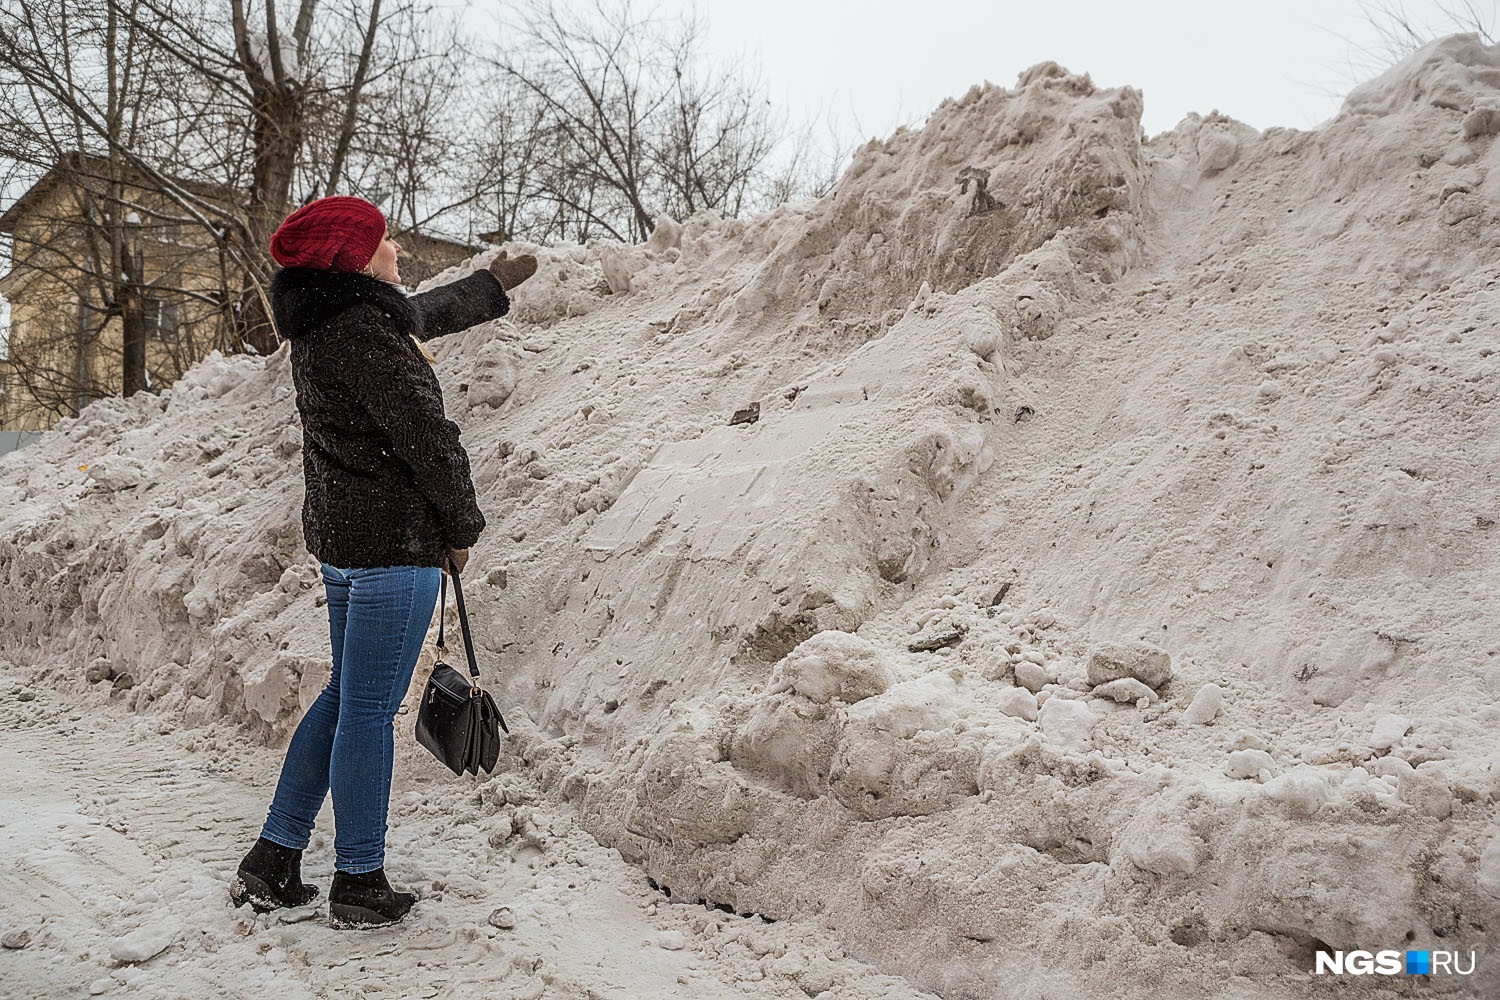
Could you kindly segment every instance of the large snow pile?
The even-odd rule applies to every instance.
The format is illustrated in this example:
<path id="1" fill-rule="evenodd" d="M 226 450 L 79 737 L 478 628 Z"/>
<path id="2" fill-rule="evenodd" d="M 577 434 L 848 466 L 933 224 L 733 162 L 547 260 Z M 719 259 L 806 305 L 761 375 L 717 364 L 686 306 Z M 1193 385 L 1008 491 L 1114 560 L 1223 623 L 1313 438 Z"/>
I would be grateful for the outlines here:
<path id="1" fill-rule="evenodd" d="M 1136 91 L 1102 89 L 1049 63 L 942 105 L 924 126 L 863 147 L 832 195 L 740 222 L 705 214 L 662 224 L 646 246 L 547 247 L 511 318 L 435 342 L 450 414 L 462 425 L 489 527 L 467 571 L 482 663 L 508 714 L 530 717 L 513 744 L 551 796 L 674 895 L 776 916 L 815 916 L 855 953 L 944 996 L 1315 996 L 1327 983 L 1311 974 L 1315 949 L 1443 949 L 1479 953 L 1477 976 L 1434 978 L 1432 990 L 1494 996 L 1500 979 L 1500 529 L 1500 326 L 1500 50 L 1461 36 L 1428 47 L 1350 96 L 1340 116 L 1316 132 L 1255 131 L 1216 113 L 1145 141 Z M 103 401 L 0 464 L 0 614 L 8 657 L 59 684 L 114 683 L 130 708 L 195 724 L 225 717 L 281 740 L 323 682 L 329 653 L 316 564 L 300 544 L 301 439 L 285 350 L 270 358 L 210 358 L 162 396 Z M 1348 977 L 1341 996 L 1386 995 L 1374 977 Z"/>

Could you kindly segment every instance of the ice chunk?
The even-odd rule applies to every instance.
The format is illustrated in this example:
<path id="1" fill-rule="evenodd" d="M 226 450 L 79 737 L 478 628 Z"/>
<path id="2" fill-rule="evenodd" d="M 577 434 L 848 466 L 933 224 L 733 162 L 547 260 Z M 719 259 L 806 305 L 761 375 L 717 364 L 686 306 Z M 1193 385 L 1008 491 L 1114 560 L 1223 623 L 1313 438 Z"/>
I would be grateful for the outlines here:
<path id="1" fill-rule="evenodd" d="M 1332 796 L 1328 774 L 1320 768 L 1307 765 L 1299 765 L 1286 773 L 1275 777 L 1265 785 L 1264 790 L 1269 797 L 1287 806 L 1293 814 L 1305 817 L 1314 815 Z"/>
<path id="2" fill-rule="evenodd" d="M 1085 702 L 1070 698 L 1054 697 L 1048 699 L 1039 710 L 1039 721 L 1045 738 L 1060 747 L 1071 750 L 1086 751 L 1092 747 L 1091 731 L 1094 721 L 1093 713 Z"/>
<path id="3" fill-rule="evenodd" d="M 665 214 L 661 214 L 657 218 L 651 234 L 645 245 L 647 251 L 653 253 L 661 253 L 673 248 L 680 248 L 684 230 L 683 226 L 671 217 Z"/>
<path id="4" fill-rule="evenodd" d="M 773 668 L 767 692 L 773 694 L 790 689 L 814 702 L 825 703 L 835 699 L 851 704 L 884 692 L 889 688 L 893 678 L 881 652 L 870 642 L 854 634 L 835 630 L 828 630 L 816 634 L 796 647 Z"/>
<path id="5" fill-rule="evenodd" d="M 1155 690 L 1133 677 L 1124 677 L 1094 687 L 1093 694 L 1099 697 L 1108 698 L 1120 703 L 1132 702 L 1140 704 L 1142 700 L 1148 705 L 1161 699 Z"/>
<path id="6" fill-rule="evenodd" d="M 1014 671 L 1016 682 L 1034 694 L 1053 681 L 1043 667 L 1027 660 L 1023 660 L 1015 664 Z"/>
<path id="7" fill-rule="evenodd" d="M 612 246 L 606 246 L 601 252 L 600 259 L 602 271 L 612 294 L 618 295 L 626 293 L 632 290 L 636 262 L 622 249 Z"/>
<path id="8" fill-rule="evenodd" d="M 159 954 L 171 945 L 176 935 L 176 930 L 173 926 L 158 924 L 148 924 L 112 941 L 109 947 L 111 957 L 118 963 L 139 963 L 147 961 Z"/>
<path id="9" fill-rule="evenodd" d="M 1091 651 L 1087 671 L 1088 682 L 1093 685 L 1100 685 L 1124 677 L 1133 677 L 1153 688 L 1159 688 L 1172 677 L 1169 655 L 1163 650 L 1148 643 L 1136 641 L 1128 643 L 1100 643 Z"/>
<path id="10" fill-rule="evenodd" d="M 1222 711 L 1223 705 L 1222 691 L 1217 684 L 1210 682 L 1199 689 L 1189 706 L 1184 712 L 1182 718 L 1183 723 L 1193 725 L 1205 724 L 1211 721 Z"/>
<path id="11" fill-rule="evenodd" d="M 847 709 L 847 717 L 852 722 L 870 722 L 875 729 L 902 737 L 909 737 L 919 732 L 945 729 L 972 712 L 972 693 L 968 685 L 949 673 L 938 672 L 896 685 L 878 697 L 863 700 Z"/>
<path id="12" fill-rule="evenodd" d="M 1132 863 L 1142 870 L 1163 876 L 1190 875 L 1198 869 L 1198 850 L 1200 841 L 1182 824 L 1167 824 L 1152 831 L 1150 836 L 1136 840 L 1127 847 L 1127 855 Z"/>
<path id="13" fill-rule="evenodd" d="M 1028 721 L 1035 721 L 1038 717 L 1038 706 L 1034 694 L 1022 688 L 1011 687 L 1002 691 L 996 700 L 999 710 L 1006 715 L 1024 719 Z"/>
<path id="14" fill-rule="evenodd" d="M 1413 806 L 1422 814 L 1439 819 L 1447 819 L 1453 811 L 1453 794 L 1447 783 L 1436 775 L 1428 772 L 1408 771 L 1397 776 L 1397 800 Z"/>
<path id="15" fill-rule="evenodd" d="M 1244 749 L 1231 752 L 1224 772 L 1231 778 L 1244 779 L 1255 779 L 1266 782 L 1276 775 L 1274 761 L 1270 754 L 1264 750 Z"/>
<path id="16" fill-rule="evenodd" d="M 140 461 L 131 457 L 118 455 L 110 455 L 88 463 L 86 475 L 109 490 L 119 490 L 139 486 L 150 477 L 150 473 L 145 465 Z"/>
<path id="17" fill-rule="evenodd" d="M 784 693 L 760 699 L 736 734 L 731 749 L 731 761 L 740 769 L 773 779 L 795 794 L 812 797 L 825 791 L 838 736 L 836 713 L 832 708 Z"/>
<path id="18" fill-rule="evenodd" d="M 1232 165 L 1238 157 L 1239 147 L 1238 141 L 1233 134 L 1221 129 L 1206 129 L 1198 136 L 1197 147 L 1200 168 L 1203 174 L 1217 173 Z"/>
<path id="19" fill-rule="evenodd" d="M 1490 839 L 1479 860 L 1477 876 L 1477 884 L 1480 890 L 1493 899 L 1500 900 L 1500 833 Z"/>
<path id="20" fill-rule="evenodd" d="M 1399 743 L 1412 726 L 1411 720 L 1406 717 L 1398 715 L 1386 715 L 1377 720 L 1368 742 L 1370 748 L 1378 750 L 1389 749 Z"/>

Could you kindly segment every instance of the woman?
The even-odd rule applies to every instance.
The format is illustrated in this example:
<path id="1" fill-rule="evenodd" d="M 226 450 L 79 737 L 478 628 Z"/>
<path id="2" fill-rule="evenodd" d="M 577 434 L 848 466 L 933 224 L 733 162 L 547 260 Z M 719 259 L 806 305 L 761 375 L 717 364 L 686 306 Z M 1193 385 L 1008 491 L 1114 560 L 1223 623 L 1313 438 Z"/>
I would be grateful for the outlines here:
<path id="1" fill-rule="evenodd" d="M 335 873 L 329 896 L 330 923 L 341 928 L 399 922 L 415 903 L 415 895 L 392 889 L 383 870 L 395 713 L 405 693 L 432 616 L 442 571 L 460 572 L 486 521 L 478 505 L 458 427 L 445 418 L 440 388 L 422 342 L 503 315 L 510 309 L 506 292 L 536 272 L 535 257 L 500 258 L 486 271 L 411 298 L 399 290 L 399 250 L 378 207 L 361 199 L 341 196 L 316 200 L 290 214 L 271 238 L 270 253 L 281 269 L 271 281 L 271 303 L 279 333 L 288 340 L 304 440 L 304 532 L 308 549 L 321 561 L 333 647 L 330 682 L 308 710 L 292 738 L 261 837 L 240 864 L 230 895 L 236 907 L 248 902 L 258 911 L 310 904 L 319 890 L 300 881 L 300 860 L 325 795 L 331 792 L 335 817 Z"/>

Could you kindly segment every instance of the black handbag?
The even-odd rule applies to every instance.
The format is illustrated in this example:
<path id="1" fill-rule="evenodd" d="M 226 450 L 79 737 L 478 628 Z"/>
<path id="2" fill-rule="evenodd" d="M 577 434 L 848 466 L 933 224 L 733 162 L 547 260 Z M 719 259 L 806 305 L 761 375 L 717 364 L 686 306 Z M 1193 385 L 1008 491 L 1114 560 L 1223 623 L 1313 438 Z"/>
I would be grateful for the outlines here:
<path id="1" fill-rule="evenodd" d="M 501 729 L 508 734 L 508 728 L 490 694 L 482 689 L 458 574 L 451 569 L 444 577 L 440 597 L 440 623 L 437 641 L 438 658 L 426 683 L 416 721 L 416 740 L 456 774 L 492 772 L 498 759 Z M 466 677 L 444 661 L 445 647 L 444 636 L 447 576 L 451 574 L 470 677 Z"/>

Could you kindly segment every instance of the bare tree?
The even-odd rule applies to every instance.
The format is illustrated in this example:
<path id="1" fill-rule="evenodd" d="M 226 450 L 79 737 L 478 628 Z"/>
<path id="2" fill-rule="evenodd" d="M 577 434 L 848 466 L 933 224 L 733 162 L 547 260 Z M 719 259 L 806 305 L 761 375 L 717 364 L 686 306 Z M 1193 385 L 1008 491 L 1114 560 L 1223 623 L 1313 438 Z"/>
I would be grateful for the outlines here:
<path id="1" fill-rule="evenodd" d="M 1484 4 L 1471 0 L 1451 0 L 1434 4 L 1440 18 L 1437 23 L 1424 23 L 1410 14 L 1401 0 L 1361 0 L 1360 7 L 1366 21 L 1376 32 L 1375 46 L 1358 51 L 1359 63 L 1350 67 L 1360 74 L 1377 72 L 1441 36 L 1453 33 L 1471 33 L 1477 35 L 1487 44 L 1494 44 L 1498 16 L 1495 3 Z"/>
<path id="2" fill-rule="evenodd" d="M 809 169 L 803 143 L 782 154 L 785 121 L 742 65 L 710 66 L 701 56 L 701 22 L 638 14 L 628 0 L 594 0 L 585 8 L 527 0 L 487 78 L 454 24 L 409 0 L 297 0 L 282 10 L 275 0 L 16 0 L 0 6 L 0 174 L 55 179 L 69 197 L 27 205 L 32 228 L 10 234 L 11 275 L 45 273 L 67 292 L 68 307 L 29 315 L 27 337 L 12 338 L 11 371 L 56 415 L 67 415 L 99 395 L 167 384 L 211 345 L 229 352 L 275 349 L 265 294 L 272 268 L 265 249 L 272 230 L 296 203 L 333 192 L 363 194 L 383 206 L 397 229 L 440 235 L 533 239 L 645 238 L 661 212 L 681 217 L 707 207 L 733 215 L 827 185 Z"/>
<path id="3" fill-rule="evenodd" d="M 767 102 L 744 66 L 734 63 L 706 71 L 693 56 L 697 27 L 691 22 L 672 58 L 671 115 L 663 130 L 649 130 L 652 145 L 650 160 L 662 170 L 663 195 L 673 213 L 680 217 L 703 208 L 715 208 L 734 216 L 743 209 L 757 179 L 777 145 L 783 129 L 767 114 Z"/>
<path id="4" fill-rule="evenodd" d="M 62 4 L 46 19 L 23 7 L 0 18 L 0 102 L 0 152 L 16 170 L 40 160 L 50 165 L 49 179 L 60 173 L 77 181 L 60 185 L 30 224 L 11 225 L 11 263 L 47 273 L 66 292 L 60 307 L 33 318 L 35 336 L 26 351 L 16 344 L 9 357 L 10 375 L 53 413 L 66 414 L 107 391 L 90 357 L 104 325 L 117 317 L 122 331 L 115 368 L 126 395 L 145 388 L 148 306 L 153 303 L 142 268 L 143 219 L 128 181 L 129 165 L 119 151 L 142 144 L 158 124 L 151 87 L 162 61 L 140 29 L 134 1 L 100 7 Z M 57 67 L 47 88 L 27 87 L 41 65 L 41 52 L 49 52 Z M 106 155 L 86 157 L 74 151 L 96 135 Z M 80 111 L 71 117 L 51 113 L 62 103 Z"/>
<path id="5" fill-rule="evenodd" d="M 675 21 L 637 12 L 627 0 L 599 0 L 563 8 L 548 0 L 528 0 L 507 31 L 507 49 L 494 63 L 512 85 L 510 106 L 494 120 L 494 132 L 517 139 L 529 158 L 526 186 L 509 188 L 497 199 L 499 232 L 535 232 L 582 241 L 599 234 L 627 241 L 647 238 L 660 212 L 681 217 L 708 207 L 731 215 L 764 204 L 763 195 L 788 189 L 775 183 L 777 148 L 787 126 L 742 64 L 709 67 L 702 56 L 703 24 L 691 13 Z"/>
<path id="6" fill-rule="evenodd" d="M 375 65 L 376 41 L 393 13 L 379 0 L 333 7 L 324 0 L 299 0 L 289 23 L 282 20 L 274 0 L 230 0 L 227 15 L 213 0 L 95 0 L 91 2 L 23 0 L 0 9 L 0 67 L 8 96 L 0 105 L 1 156 L 30 164 L 39 172 L 67 163 L 72 152 L 113 164 L 175 226 L 193 228 L 220 258 L 226 349 L 267 352 L 277 345 L 263 294 L 272 268 L 265 249 L 270 234 L 293 205 L 293 189 L 311 194 L 333 189 L 344 176 L 368 82 L 386 68 Z M 127 392 L 140 387 L 143 377 L 138 351 L 127 349 Z M 317 164 L 308 155 L 315 128 L 330 156 Z M 115 275 L 117 258 L 94 257 L 99 274 Z M 129 333 L 133 303 L 129 295 L 117 299 Z M 414 5 L 403 1 L 394 13 L 409 13 Z M 119 230 L 123 215 L 110 221 Z"/>
<path id="7" fill-rule="evenodd" d="M 548 158 L 540 153 L 550 112 L 533 94 L 510 78 L 503 77 L 485 91 L 489 102 L 475 109 L 476 121 L 467 131 L 478 140 L 472 156 L 465 160 L 468 172 L 463 183 L 475 196 L 475 228 L 477 237 L 496 243 L 517 239 L 545 240 L 564 237 L 571 229 L 555 214 L 561 206 L 555 201 L 538 212 L 539 202 L 529 198 L 530 192 L 541 186 L 538 177 L 546 172 Z"/>
<path id="8" fill-rule="evenodd" d="M 387 69 L 367 88 L 350 148 L 348 172 L 356 187 L 380 196 L 395 231 L 425 230 L 435 218 L 461 211 L 473 196 L 463 188 L 467 162 L 476 145 L 466 133 L 468 91 L 465 76 L 469 52 L 456 22 L 436 22 L 413 9 L 401 14 L 401 23 L 385 36 L 378 62 Z M 466 229 L 467 217 L 452 222 L 451 229 Z"/>

